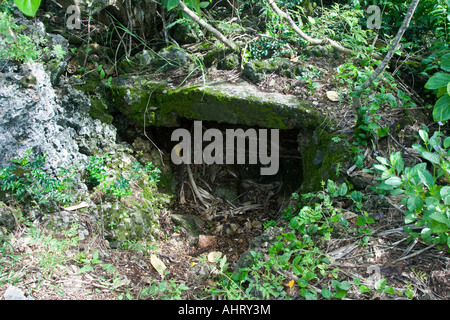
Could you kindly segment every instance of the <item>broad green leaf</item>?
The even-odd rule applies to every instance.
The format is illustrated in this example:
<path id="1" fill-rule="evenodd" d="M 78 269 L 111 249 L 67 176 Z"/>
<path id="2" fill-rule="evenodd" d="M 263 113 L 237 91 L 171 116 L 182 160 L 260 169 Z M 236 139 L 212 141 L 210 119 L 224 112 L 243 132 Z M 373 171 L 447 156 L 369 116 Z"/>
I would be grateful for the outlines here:
<path id="1" fill-rule="evenodd" d="M 297 217 L 293 217 L 290 221 L 289 225 L 291 229 L 296 230 L 297 230 L 300 225 L 299 220 L 299 218 Z"/>
<path id="2" fill-rule="evenodd" d="M 347 291 L 342 290 L 337 292 L 334 295 L 335 298 L 340 299 L 344 298 L 347 294 Z"/>
<path id="3" fill-rule="evenodd" d="M 339 286 L 339 289 L 347 291 L 350 289 L 351 285 L 350 283 L 346 281 L 341 281 L 343 282 L 339 283 L 338 288 Z"/>
<path id="4" fill-rule="evenodd" d="M 385 126 L 387 127 L 380 128 L 378 131 L 378 136 L 381 138 L 386 136 L 389 132 L 389 126 Z"/>
<path id="5" fill-rule="evenodd" d="M 427 151 L 422 145 L 418 144 L 414 144 L 413 143 L 412 148 L 420 153 L 424 151 Z"/>
<path id="6" fill-rule="evenodd" d="M 380 171 L 384 171 L 389 169 L 384 165 L 380 164 L 374 164 L 374 168 Z"/>
<path id="7" fill-rule="evenodd" d="M 308 285 L 308 281 L 304 278 L 300 278 L 298 281 L 298 285 L 303 288 L 307 286 Z"/>
<path id="8" fill-rule="evenodd" d="M 419 130 L 419 135 L 424 142 L 428 142 L 429 138 L 428 133 L 424 130 L 420 129 L 422 130 Z"/>
<path id="9" fill-rule="evenodd" d="M 363 198 L 363 194 L 359 191 L 353 191 L 350 196 L 355 202 L 361 202 Z"/>
<path id="10" fill-rule="evenodd" d="M 367 287 L 368 286 L 363 285 L 362 284 L 359 288 L 360 293 L 364 293 L 372 291 Z"/>
<path id="11" fill-rule="evenodd" d="M 449 228 L 450 226 L 450 221 L 445 214 L 446 213 L 435 211 L 437 212 L 432 213 L 429 217 L 429 218 L 438 222 L 447 225 Z"/>
<path id="12" fill-rule="evenodd" d="M 375 285 L 375 289 L 378 290 L 383 290 L 385 288 L 386 284 L 386 280 L 387 279 L 383 278 L 381 279 L 377 281 L 376 281 Z"/>
<path id="13" fill-rule="evenodd" d="M 421 156 L 425 159 L 431 162 L 432 163 L 436 164 L 440 164 L 440 158 L 438 154 L 426 151 L 425 151 L 421 153 Z"/>
<path id="14" fill-rule="evenodd" d="M 391 287 L 389 286 L 385 288 L 384 291 L 385 293 L 392 294 L 392 295 L 396 294 L 395 290 Z"/>
<path id="15" fill-rule="evenodd" d="M 345 196 L 347 194 L 348 190 L 347 184 L 345 183 L 343 183 L 339 189 L 339 195 L 341 196 Z"/>
<path id="16" fill-rule="evenodd" d="M 304 278 L 308 281 L 312 280 L 312 279 L 316 278 L 316 274 L 313 272 L 308 272 L 302 277 Z"/>
<path id="17" fill-rule="evenodd" d="M 392 177 L 388 179 L 385 182 L 386 184 L 391 186 L 396 187 L 402 184 L 402 180 L 400 178 L 396 177 Z"/>
<path id="18" fill-rule="evenodd" d="M 417 219 L 414 213 L 410 212 L 406 212 L 408 213 L 405 213 L 405 224 L 409 224 L 413 222 Z"/>
<path id="19" fill-rule="evenodd" d="M 439 98 L 445 94 L 447 93 L 447 86 L 449 85 L 445 86 L 444 86 L 438 89 L 438 91 L 436 95 L 437 98 Z M 449 83 L 450 85 L 450 82 Z"/>
<path id="20" fill-rule="evenodd" d="M 444 186 L 440 191 L 441 198 L 443 201 L 445 205 L 450 205 L 450 187 L 448 186 Z"/>
<path id="21" fill-rule="evenodd" d="M 429 238 L 432 234 L 432 230 L 429 228 L 425 228 L 423 229 L 422 229 L 420 233 L 422 238 L 425 239 Z"/>
<path id="22" fill-rule="evenodd" d="M 329 289 L 323 288 L 321 291 L 322 296 L 327 299 L 331 298 L 332 297 L 332 293 Z"/>
<path id="23" fill-rule="evenodd" d="M 414 298 L 414 294 L 413 290 L 408 288 L 408 289 L 405 290 L 404 293 L 409 299 L 413 299 Z"/>
<path id="24" fill-rule="evenodd" d="M 414 197 L 409 197 L 407 201 L 407 206 L 410 211 L 414 211 L 417 209 L 421 210 L 423 206 L 423 202 L 422 198 L 412 196 Z"/>
<path id="25" fill-rule="evenodd" d="M 450 72 L 450 53 L 446 53 L 448 54 L 443 55 L 441 59 L 441 68 L 446 71 Z"/>
<path id="26" fill-rule="evenodd" d="M 328 191 L 332 194 L 333 193 L 336 191 L 337 187 L 334 181 L 333 181 L 329 179 L 328 179 L 327 183 L 327 187 Z"/>
<path id="27" fill-rule="evenodd" d="M 438 122 L 439 121 L 446 121 L 450 119 L 450 95 L 448 94 L 444 94 L 443 96 L 438 99 L 433 109 L 433 115 L 434 121 Z"/>
<path id="28" fill-rule="evenodd" d="M 439 73 L 434 74 L 428 81 L 425 85 L 425 88 L 430 89 L 438 89 L 442 87 L 446 87 L 448 83 L 449 81 L 450 83 L 450 74 L 444 73 L 439 72 Z"/>
<path id="29" fill-rule="evenodd" d="M 447 94 L 449 94 L 450 96 L 450 81 L 447 86 Z"/>
<path id="30" fill-rule="evenodd" d="M 410 171 L 410 175 L 411 177 L 418 176 L 418 172 L 421 171 L 426 170 L 427 164 L 428 163 L 423 162 L 414 166 Z"/>
<path id="31" fill-rule="evenodd" d="M 42 0 L 14 0 L 14 2 L 20 11 L 24 14 L 30 17 L 34 17 L 36 13 L 39 8 L 41 1 Z"/>
<path id="32" fill-rule="evenodd" d="M 428 196 L 425 201 L 425 203 L 428 209 L 430 210 L 434 210 L 439 204 L 439 199 L 436 198 L 432 196 Z"/>
<path id="33" fill-rule="evenodd" d="M 403 171 L 404 163 L 403 159 L 400 152 L 395 152 L 390 155 L 390 160 L 391 164 L 397 171 L 399 173 Z"/>
<path id="34" fill-rule="evenodd" d="M 379 156 L 376 157 L 377 161 L 386 166 L 389 166 L 389 164 L 387 160 L 383 157 Z"/>
<path id="35" fill-rule="evenodd" d="M 434 180 L 431 174 L 426 170 L 420 170 L 419 172 L 418 170 L 418 175 L 423 184 L 424 184 L 428 187 L 430 187 L 434 185 Z"/>
<path id="36" fill-rule="evenodd" d="M 302 290 L 306 290 L 300 292 L 302 296 L 304 296 L 306 300 L 317 300 L 317 293 L 315 291 L 311 290 L 302 289 Z"/>
<path id="37" fill-rule="evenodd" d="M 178 5 L 180 1 L 181 0 L 168 0 L 167 9 L 167 11 L 169 11 L 173 9 L 178 6 Z"/>

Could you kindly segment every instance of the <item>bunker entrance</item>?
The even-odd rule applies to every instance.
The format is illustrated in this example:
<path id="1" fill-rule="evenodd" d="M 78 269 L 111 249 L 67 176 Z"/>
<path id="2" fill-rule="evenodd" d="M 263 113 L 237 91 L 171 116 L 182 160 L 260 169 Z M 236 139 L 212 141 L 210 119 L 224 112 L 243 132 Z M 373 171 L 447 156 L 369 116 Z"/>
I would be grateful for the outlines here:
<path id="1" fill-rule="evenodd" d="M 249 138 L 245 138 L 245 162 L 238 164 L 236 156 L 234 163 L 227 163 L 225 156 L 223 163 L 194 163 L 192 154 L 192 163 L 173 164 L 171 153 L 175 146 L 181 144 L 182 138 L 171 142 L 173 131 L 183 129 L 192 137 L 190 142 L 193 152 L 195 139 L 199 137 L 195 132 L 195 121 L 184 120 L 178 128 L 154 127 L 146 127 L 146 136 L 141 138 L 146 140 L 151 139 L 165 154 L 165 166 L 169 165 L 176 183 L 173 191 L 176 196 L 176 204 L 171 213 L 173 224 L 181 226 L 194 247 L 200 250 L 212 250 L 206 245 L 201 243 L 199 235 L 207 235 L 214 245 L 215 249 L 227 254 L 228 261 L 237 260 L 242 253 L 248 249 L 249 242 L 282 217 L 284 208 L 293 192 L 299 189 L 302 182 L 302 162 L 297 143 L 298 130 L 278 130 L 278 171 L 272 175 L 261 175 L 261 169 L 271 165 L 260 163 L 259 158 L 256 164 L 249 164 Z M 212 128 L 223 135 L 223 155 L 227 153 L 226 137 L 231 131 L 235 132 L 240 129 L 246 132 L 252 128 L 257 134 L 257 140 L 261 140 L 260 130 L 267 130 L 269 143 L 267 150 L 269 156 L 273 150 L 270 145 L 271 129 L 202 121 L 201 126 L 202 135 Z M 204 151 L 214 140 L 203 141 L 201 150 Z M 183 156 L 187 150 L 178 150 L 179 155 Z M 233 150 L 235 155 L 244 150 Z M 237 148 L 237 141 L 233 146 Z"/>
<path id="2" fill-rule="evenodd" d="M 164 149 L 169 158 L 174 146 L 183 161 L 186 152 L 191 152 L 190 159 L 190 167 L 194 180 L 216 196 L 237 205 L 245 203 L 262 203 L 251 198 L 251 193 L 248 189 L 257 189 L 261 195 L 274 195 L 274 199 L 279 198 L 283 199 L 287 198 L 300 187 L 302 180 L 302 162 L 301 155 L 298 150 L 297 138 L 299 131 L 294 129 L 288 130 L 276 130 L 279 138 L 275 141 L 271 139 L 274 134 L 274 130 L 257 127 L 248 127 L 214 122 L 198 121 L 197 122 L 184 120 L 179 128 L 151 128 L 151 136 L 157 146 Z M 170 159 L 170 164 L 177 180 L 179 189 L 184 179 L 189 178 L 185 161 L 178 165 Z M 171 142 L 173 132 L 180 128 L 189 134 L 190 141 L 184 143 L 183 138 L 179 136 Z M 221 133 L 222 138 L 219 142 L 214 138 L 205 138 L 211 129 Z M 214 156 L 214 163 L 207 163 L 206 154 Z M 213 145 L 222 147 L 218 156 L 216 150 L 211 151 Z M 272 167 L 270 174 L 264 174 L 262 169 Z M 195 158 L 198 153 L 204 153 L 197 163 Z M 191 148 L 179 150 L 183 143 L 185 148 L 188 142 Z M 245 144 L 239 143 L 239 132 Z M 197 149 L 194 144 L 200 142 L 197 140 L 202 140 Z M 229 161 L 229 154 L 233 155 L 233 161 Z M 234 140 L 232 145 L 228 144 L 230 139 Z M 253 164 L 249 161 L 253 155 Z M 252 145 L 250 141 L 257 138 Z M 275 153 L 275 147 L 279 149 Z"/>

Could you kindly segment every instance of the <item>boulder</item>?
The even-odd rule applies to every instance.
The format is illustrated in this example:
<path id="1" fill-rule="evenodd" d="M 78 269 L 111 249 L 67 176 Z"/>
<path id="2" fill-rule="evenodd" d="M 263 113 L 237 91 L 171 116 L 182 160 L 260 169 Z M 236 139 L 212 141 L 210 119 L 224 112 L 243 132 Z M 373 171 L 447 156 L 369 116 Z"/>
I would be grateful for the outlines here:
<path id="1" fill-rule="evenodd" d="M 16 287 L 11 285 L 5 290 L 3 297 L 4 300 L 35 300 L 30 296 L 25 296 L 24 292 Z"/>
<path id="2" fill-rule="evenodd" d="M 170 88 L 165 82 L 151 82 L 144 77 L 114 78 L 111 88 L 113 101 L 116 109 L 143 126 L 157 126 L 178 127 L 182 118 L 193 120 L 213 121 L 223 123 L 278 129 L 313 128 L 320 126 L 324 118 L 307 102 L 299 100 L 295 96 L 278 93 L 269 93 L 260 91 L 256 86 L 244 81 L 234 84 L 219 82 L 211 82 L 204 85 L 196 85 L 179 88 Z"/>

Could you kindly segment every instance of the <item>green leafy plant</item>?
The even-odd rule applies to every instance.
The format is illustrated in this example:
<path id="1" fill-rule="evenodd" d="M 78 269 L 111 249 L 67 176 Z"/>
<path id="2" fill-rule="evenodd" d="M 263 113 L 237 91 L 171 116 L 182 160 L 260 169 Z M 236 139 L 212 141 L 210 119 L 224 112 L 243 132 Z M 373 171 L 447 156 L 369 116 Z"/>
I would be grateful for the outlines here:
<path id="1" fill-rule="evenodd" d="M 201 9 L 204 8 L 208 7 L 211 1 L 211 0 L 207 1 L 193 0 L 186 0 L 184 1 L 187 7 L 193 10 L 198 14 L 201 15 Z M 176 8 L 179 4 L 181 0 L 162 0 L 162 5 L 169 11 Z"/>
<path id="2" fill-rule="evenodd" d="M 148 288 L 143 288 L 140 294 L 141 299 L 147 298 L 145 299 L 160 300 L 179 300 L 183 299 L 183 292 L 189 290 L 188 286 L 181 284 L 179 284 L 173 279 L 163 281 L 151 283 L 153 284 Z"/>
<path id="3" fill-rule="evenodd" d="M 0 190 L 10 192 L 18 202 L 34 201 L 39 205 L 43 204 L 58 203 L 66 204 L 70 202 L 71 196 L 71 190 L 75 181 L 73 177 L 74 172 L 68 169 L 60 170 L 60 175 L 59 179 L 49 176 L 43 169 L 47 155 L 39 155 L 35 158 L 31 157 L 31 149 L 25 153 L 23 157 L 13 159 L 11 165 L 0 170 Z"/>
<path id="4" fill-rule="evenodd" d="M 268 228 L 276 226 L 276 221 L 272 219 L 270 220 L 269 220 L 265 222 L 264 222 L 263 226 L 264 230 L 268 229 Z"/>
<path id="5" fill-rule="evenodd" d="M 218 284 L 220 290 L 214 292 L 245 299 L 256 298 L 291 298 L 286 294 L 283 283 L 288 282 L 290 287 L 294 285 L 293 278 L 297 279 L 296 284 L 299 288 L 299 295 L 306 299 L 313 300 L 318 298 L 316 290 L 310 285 L 318 280 L 320 276 L 327 276 L 330 262 L 327 256 L 321 249 L 322 243 L 330 240 L 335 224 L 349 225 L 347 221 L 342 217 L 339 210 L 333 207 L 332 197 L 346 196 L 348 189 L 347 185 L 343 184 L 339 186 L 329 179 L 326 189 L 318 193 L 311 193 L 300 196 L 294 192 L 292 196 L 292 204 L 284 210 L 284 216 L 289 222 L 289 229 L 277 237 L 268 250 L 269 259 L 262 259 L 262 252 L 250 251 L 250 259 L 252 263 L 250 267 L 241 268 L 238 272 L 230 273 L 224 272 Z"/>
<path id="6" fill-rule="evenodd" d="M 40 50 L 36 46 L 43 40 L 33 38 L 24 34 L 25 27 L 16 24 L 11 14 L 7 12 L 0 12 L 0 58 L 13 60 L 21 62 L 31 62 L 37 60 L 40 54 Z"/>
<path id="7" fill-rule="evenodd" d="M 133 191 L 130 185 L 130 181 L 137 181 L 145 177 L 150 185 L 155 185 L 159 180 L 161 171 L 152 163 L 148 163 L 144 166 L 137 162 L 132 166 L 127 175 L 128 179 L 120 175 L 113 180 L 108 173 L 107 164 L 111 159 L 110 155 L 105 154 L 102 156 L 89 156 L 86 166 L 87 178 L 87 182 L 92 188 L 96 188 L 108 195 L 120 198 L 132 195 Z"/>
<path id="8" fill-rule="evenodd" d="M 431 76 L 427 83 L 425 85 L 425 89 L 435 90 L 438 99 L 435 104 L 433 110 L 433 117 L 435 121 L 446 121 L 450 119 L 450 52 L 441 57 L 441 69 L 446 72 L 438 72 Z"/>
<path id="9" fill-rule="evenodd" d="M 87 174 L 87 182 L 93 187 L 97 186 L 109 176 L 106 169 L 106 161 L 110 160 L 110 156 L 106 154 L 102 156 L 90 156 L 87 160 L 86 166 Z"/>
<path id="10" fill-rule="evenodd" d="M 56 59 L 62 61 L 66 55 L 67 53 L 67 52 L 63 50 L 62 46 L 59 44 L 58 44 L 53 47 L 53 52 L 56 57 Z"/>
<path id="11" fill-rule="evenodd" d="M 80 268 L 79 273 L 83 273 L 91 271 L 94 271 L 94 265 L 103 263 L 103 261 L 99 259 L 99 250 L 95 250 L 93 254 L 92 253 L 92 258 L 90 259 L 87 258 L 85 253 L 83 252 L 79 254 L 78 261 L 83 264 L 84 264 L 82 268 Z"/>
<path id="12" fill-rule="evenodd" d="M 406 206 L 405 217 L 405 230 L 413 237 L 420 237 L 429 243 L 450 245 L 450 187 L 439 182 L 440 181 L 450 181 L 450 163 L 449 159 L 450 153 L 450 137 L 445 138 L 438 130 L 430 137 L 427 128 L 419 130 L 419 135 L 424 145 L 416 144 L 412 146 L 425 161 L 418 164 L 413 167 L 405 167 L 401 152 L 391 153 L 389 159 L 382 157 L 376 157 L 379 163 L 374 165 L 375 170 L 382 176 L 378 178 L 382 182 L 377 186 L 378 192 L 385 192 L 396 195 L 404 195 L 401 201 Z M 413 231 L 412 225 L 421 229 L 420 233 Z M 431 173 L 427 167 L 432 167 Z"/>

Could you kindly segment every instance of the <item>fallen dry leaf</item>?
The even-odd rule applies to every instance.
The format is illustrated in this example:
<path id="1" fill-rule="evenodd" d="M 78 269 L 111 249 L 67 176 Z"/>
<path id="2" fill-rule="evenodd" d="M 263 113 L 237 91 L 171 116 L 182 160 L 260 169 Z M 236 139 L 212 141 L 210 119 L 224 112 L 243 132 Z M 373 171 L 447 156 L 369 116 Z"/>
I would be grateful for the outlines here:
<path id="1" fill-rule="evenodd" d="M 89 206 L 89 204 L 85 202 L 81 202 L 80 204 L 74 206 L 66 207 L 65 206 L 64 210 L 69 211 L 73 211 L 83 208 L 85 208 Z"/>
<path id="2" fill-rule="evenodd" d="M 151 255 L 150 260 L 151 265 L 153 266 L 158 273 L 162 276 L 164 275 L 164 271 L 166 268 L 165 264 L 155 255 Z"/>

